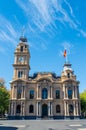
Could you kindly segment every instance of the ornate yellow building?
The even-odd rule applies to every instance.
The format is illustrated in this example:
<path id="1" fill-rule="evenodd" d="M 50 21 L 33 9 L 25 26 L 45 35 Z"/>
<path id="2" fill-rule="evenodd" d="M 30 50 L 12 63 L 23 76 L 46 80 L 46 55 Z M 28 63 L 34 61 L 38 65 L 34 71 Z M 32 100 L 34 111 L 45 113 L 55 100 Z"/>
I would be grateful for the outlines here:
<path id="1" fill-rule="evenodd" d="M 56 119 L 73 118 L 80 117 L 80 108 L 79 89 L 79 81 L 76 80 L 76 75 L 74 75 L 74 71 L 72 70 L 71 65 L 70 63 L 65 63 L 62 71 L 61 76 L 58 76 L 54 73 L 36 73 L 32 75 L 34 76 L 29 76 L 30 67 L 29 63 L 30 57 L 29 47 L 27 43 L 27 39 L 24 37 L 22 37 L 21 36 L 20 41 L 15 51 L 15 55 L 13 67 L 14 67 L 14 73 L 12 81 L 10 82 L 11 86 L 11 95 L 10 104 L 9 117 L 13 119 L 23 119 L 21 118 L 28 119 L 32 119 L 45 118 L 49 119 L 51 118 Z"/>

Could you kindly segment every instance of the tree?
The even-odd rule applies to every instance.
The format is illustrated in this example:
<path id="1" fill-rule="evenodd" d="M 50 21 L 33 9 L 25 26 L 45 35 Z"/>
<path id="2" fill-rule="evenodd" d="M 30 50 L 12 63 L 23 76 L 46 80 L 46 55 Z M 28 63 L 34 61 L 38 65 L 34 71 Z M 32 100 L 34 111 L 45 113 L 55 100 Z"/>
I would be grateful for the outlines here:
<path id="1" fill-rule="evenodd" d="M 3 115 L 4 115 L 7 110 L 8 112 L 9 104 L 9 100 L 10 96 L 9 93 L 6 88 L 4 83 L 6 82 L 3 82 L 3 79 L 0 79 L 0 116 L 3 117 Z"/>
<path id="2" fill-rule="evenodd" d="M 81 107 L 81 111 L 83 116 L 86 116 L 86 90 L 83 90 L 85 91 L 80 94 Z"/>

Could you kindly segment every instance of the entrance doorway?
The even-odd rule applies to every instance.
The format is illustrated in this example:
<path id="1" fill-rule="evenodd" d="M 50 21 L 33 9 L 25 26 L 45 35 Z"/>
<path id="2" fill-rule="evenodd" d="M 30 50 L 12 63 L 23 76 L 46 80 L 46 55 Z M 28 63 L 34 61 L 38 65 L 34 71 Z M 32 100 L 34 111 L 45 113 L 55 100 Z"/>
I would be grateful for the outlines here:
<path id="1" fill-rule="evenodd" d="M 42 118 L 47 118 L 48 116 L 48 105 L 47 104 L 43 104 L 42 107 Z"/>

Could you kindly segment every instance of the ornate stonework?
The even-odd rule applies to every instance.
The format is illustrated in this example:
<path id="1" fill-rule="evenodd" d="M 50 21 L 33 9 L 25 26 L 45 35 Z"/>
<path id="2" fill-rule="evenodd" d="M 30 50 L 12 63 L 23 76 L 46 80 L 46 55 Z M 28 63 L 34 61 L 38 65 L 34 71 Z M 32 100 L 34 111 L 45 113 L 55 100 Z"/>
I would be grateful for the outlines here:
<path id="1" fill-rule="evenodd" d="M 27 43 L 27 39 L 23 37 L 21 37 L 20 40 L 20 42 L 17 47 L 14 54 L 15 54 L 15 58 L 13 66 L 14 68 L 14 73 L 12 81 L 10 82 L 11 86 L 11 96 L 10 103 L 9 116 L 10 118 L 19 119 L 23 119 L 21 118 L 27 119 L 50 118 L 58 119 L 71 118 L 76 118 L 80 117 L 81 114 L 80 109 L 79 88 L 79 81 L 76 80 L 76 76 L 75 76 L 70 63 L 68 63 L 64 64 L 63 70 L 61 74 L 61 76 L 58 76 L 54 73 L 45 73 L 47 72 L 41 73 L 36 73 L 32 75 L 34 76 L 29 76 L 29 72 L 30 68 L 29 62 L 30 58 L 29 47 Z"/>

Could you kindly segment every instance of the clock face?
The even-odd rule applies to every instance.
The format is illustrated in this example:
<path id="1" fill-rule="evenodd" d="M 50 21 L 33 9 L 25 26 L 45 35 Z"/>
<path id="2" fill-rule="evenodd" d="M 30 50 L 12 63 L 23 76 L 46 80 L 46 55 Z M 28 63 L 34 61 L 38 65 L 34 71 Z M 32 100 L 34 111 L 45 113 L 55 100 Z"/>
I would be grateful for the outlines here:
<path id="1" fill-rule="evenodd" d="M 24 62 L 24 57 L 20 56 L 22 57 L 19 57 L 19 60 L 18 58 L 19 62 Z"/>

